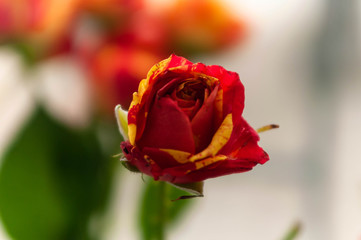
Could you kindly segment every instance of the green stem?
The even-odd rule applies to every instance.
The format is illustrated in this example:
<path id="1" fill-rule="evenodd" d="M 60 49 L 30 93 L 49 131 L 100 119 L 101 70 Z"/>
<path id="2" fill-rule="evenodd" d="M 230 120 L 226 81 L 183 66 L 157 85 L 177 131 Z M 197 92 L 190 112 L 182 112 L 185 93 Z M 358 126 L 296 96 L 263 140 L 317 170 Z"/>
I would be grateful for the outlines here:
<path id="1" fill-rule="evenodd" d="M 166 239 L 165 236 L 167 221 L 167 209 L 166 194 L 166 190 L 167 186 L 165 182 L 161 181 L 159 183 L 159 211 L 159 228 L 158 236 L 157 240 L 164 240 Z"/>

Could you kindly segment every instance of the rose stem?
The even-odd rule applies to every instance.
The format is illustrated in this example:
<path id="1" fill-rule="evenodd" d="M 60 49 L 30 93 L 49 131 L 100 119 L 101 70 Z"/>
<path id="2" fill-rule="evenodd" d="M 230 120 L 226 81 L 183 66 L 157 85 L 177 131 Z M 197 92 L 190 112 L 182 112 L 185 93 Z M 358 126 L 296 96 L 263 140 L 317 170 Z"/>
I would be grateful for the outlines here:
<path id="1" fill-rule="evenodd" d="M 167 211 L 166 192 L 166 188 L 167 186 L 165 182 L 161 181 L 159 183 L 159 211 L 159 232 L 158 240 L 165 240 L 165 235 L 167 219 Z"/>

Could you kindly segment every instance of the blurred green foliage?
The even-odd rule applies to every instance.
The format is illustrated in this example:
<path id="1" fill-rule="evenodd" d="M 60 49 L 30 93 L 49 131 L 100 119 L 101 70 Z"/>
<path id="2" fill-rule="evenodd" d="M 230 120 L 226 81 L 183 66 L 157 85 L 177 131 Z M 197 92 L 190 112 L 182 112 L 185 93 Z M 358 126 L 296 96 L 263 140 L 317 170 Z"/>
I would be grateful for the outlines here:
<path id="1" fill-rule="evenodd" d="M 108 201 L 112 179 L 115 160 L 111 156 L 103 152 L 97 139 L 95 127 L 80 131 L 68 128 L 60 124 L 51 118 L 42 110 L 38 109 L 30 120 L 25 126 L 2 159 L 2 165 L 0 171 L 0 214 L 2 223 L 11 237 L 17 240 L 36 240 L 99 239 L 101 231 L 101 219 Z"/>

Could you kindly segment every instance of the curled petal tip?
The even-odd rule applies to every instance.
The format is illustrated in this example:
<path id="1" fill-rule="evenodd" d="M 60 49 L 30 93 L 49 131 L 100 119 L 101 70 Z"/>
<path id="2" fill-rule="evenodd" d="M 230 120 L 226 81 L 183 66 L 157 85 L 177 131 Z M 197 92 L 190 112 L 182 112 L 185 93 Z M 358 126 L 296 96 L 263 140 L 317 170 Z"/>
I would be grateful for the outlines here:
<path id="1" fill-rule="evenodd" d="M 269 124 L 271 125 L 267 125 L 262 127 L 258 129 L 257 130 L 258 133 L 264 132 L 269 130 L 279 128 L 279 125 L 275 124 Z"/>

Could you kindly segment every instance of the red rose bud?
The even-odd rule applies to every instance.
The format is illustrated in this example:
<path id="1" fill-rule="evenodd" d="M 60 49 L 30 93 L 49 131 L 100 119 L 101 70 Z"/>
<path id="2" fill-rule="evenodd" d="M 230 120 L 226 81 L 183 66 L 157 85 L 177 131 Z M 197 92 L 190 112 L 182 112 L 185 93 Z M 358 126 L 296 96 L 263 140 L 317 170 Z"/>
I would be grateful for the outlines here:
<path id="1" fill-rule="evenodd" d="M 140 171 L 148 175 L 153 176 L 155 180 L 167 181 L 177 185 L 182 185 L 224 175 L 249 171 L 256 165 L 265 163 L 270 157 L 258 145 L 259 137 L 256 131 L 243 119 L 242 114 L 244 106 L 244 88 L 237 73 L 228 71 L 219 66 L 207 66 L 201 63 L 194 64 L 184 58 L 173 55 L 156 65 L 148 72 L 148 77 L 140 82 L 138 92 L 133 93 L 133 100 L 128 111 L 128 130 L 122 130 L 126 140 L 120 144 L 128 164 L 135 167 Z M 118 119 L 123 119 L 119 125 L 124 129 L 124 113 L 117 109 Z"/>
<path id="2" fill-rule="evenodd" d="M 225 7 L 222 2 L 218 2 L 217 0 L 177 0 L 175 4 L 169 12 L 167 16 L 167 22 L 169 25 L 171 34 L 173 41 L 173 48 L 182 53 L 186 52 L 191 54 L 197 52 L 204 52 L 218 50 L 238 42 L 244 39 L 247 31 L 246 26 L 242 19 L 234 16 Z"/>

